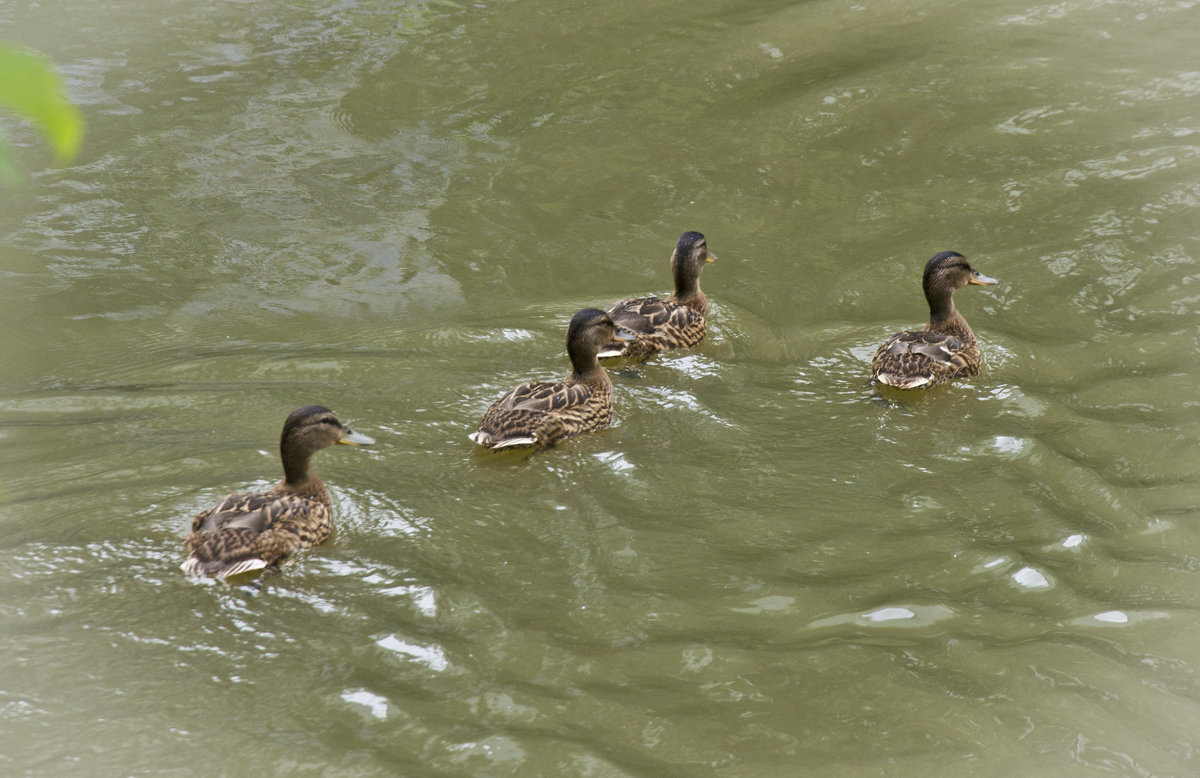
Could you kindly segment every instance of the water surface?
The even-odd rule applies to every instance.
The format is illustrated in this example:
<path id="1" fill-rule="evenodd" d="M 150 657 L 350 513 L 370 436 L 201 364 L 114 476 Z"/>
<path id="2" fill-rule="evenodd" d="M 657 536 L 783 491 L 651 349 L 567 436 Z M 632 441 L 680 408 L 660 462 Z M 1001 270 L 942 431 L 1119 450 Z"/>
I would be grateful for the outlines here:
<path id="1" fill-rule="evenodd" d="M 31 182 L 0 194 L 0 357 L 0 526 L 4 536 L 0 764 L 11 775 L 173 774 L 671 776 L 1192 774 L 1200 727 L 1197 481 L 1200 157 L 1194 2 L 1080 3 L 569 3 L 59 3 L 0 3 L 0 38 L 36 47 L 58 63 L 90 126 L 83 155 L 55 171 L 32 129 L 3 120 Z M 680 232 L 700 229 L 719 258 L 701 279 L 713 303 L 709 338 L 697 349 L 615 367 L 616 425 L 533 457 L 485 455 L 466 440 L 487 405 L 516 382 L 565 375 L 564 327 L 578 308 L 671 288 L 666 261 Z M 323 402 L 379 445 L 318 455 L 338 513 L 335 537 L 252 587 L 196 582 L 177 570 L 189 517 L 231 490 L 265 487 L 278 478 L 277 434 L 289 410 Z M 985 371 L 976 379 L 914 396 L 880 395 L 868 383 L 870 354 L 892 331 L 924 321 L 918 276 L 927 257 L 956 249 L 1001 285 L 963 290 L 956 299 L 984 345 Z"/>

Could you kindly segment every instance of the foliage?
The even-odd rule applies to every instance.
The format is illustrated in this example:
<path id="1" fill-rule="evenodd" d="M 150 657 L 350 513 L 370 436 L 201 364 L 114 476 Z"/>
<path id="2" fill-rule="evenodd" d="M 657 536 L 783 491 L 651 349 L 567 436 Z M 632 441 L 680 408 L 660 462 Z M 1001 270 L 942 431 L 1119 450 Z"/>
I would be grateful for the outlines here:
<path id="1" fill-rule="evenodd" d="M 71 161 L 78 151 L 83 137 L 84 123 L 81 113 L 66 97 L 59 77 L 49 62 L 32 52 L 9 45 L 0 45 L 0 103 L 34 122 L 39 126 L 53 150 L 57 165 Z M 18 179 L 11 149 L 0 130 L 0 179 L 11 182 Z"/>

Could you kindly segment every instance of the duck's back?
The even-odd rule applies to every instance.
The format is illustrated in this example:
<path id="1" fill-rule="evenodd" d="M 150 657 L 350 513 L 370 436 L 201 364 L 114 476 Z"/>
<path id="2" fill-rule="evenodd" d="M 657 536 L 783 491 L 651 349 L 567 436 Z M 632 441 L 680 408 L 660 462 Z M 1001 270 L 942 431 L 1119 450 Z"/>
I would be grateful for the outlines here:
<path id="1" fill-rule="evenodd" d="M 964 339 L 955 335 L 927 330 L 898 332 L 878 349 L 872 361 L 872 373 L 875 381 L 894 387 L 904 389 L 932 386 L 958 378 L 976 375 L 980 370 L 981 354 L 974 338 Z"/>
<path id="2" fill-rule="evenodd" d="M 214 508 L 197 514 L 192 523 L 192 533 L 183 541 L 191 553 L 183 567 L 185 571 L 200 575 L 226 576 L 263 568 L 277 563 L 300 548 L 318 545 L 328 538 L 332 530 L 332 506 L 323 483 L 317 480 L 300 493 L 281 484 L 264 493 L 240 493 L 227 496 Z"/>
<path id="3" fill-rule="evenodd" d="M 479 431 L 470 435 L 475 442 L 489 448 L 550 445 L 566 437 L 607 426 L 612 418 L 611 384 L 607 382 L 589 383 L 574 381 L 558 382 L 531 382 L 519 385 L 490 406 L 481 421 Z"/>

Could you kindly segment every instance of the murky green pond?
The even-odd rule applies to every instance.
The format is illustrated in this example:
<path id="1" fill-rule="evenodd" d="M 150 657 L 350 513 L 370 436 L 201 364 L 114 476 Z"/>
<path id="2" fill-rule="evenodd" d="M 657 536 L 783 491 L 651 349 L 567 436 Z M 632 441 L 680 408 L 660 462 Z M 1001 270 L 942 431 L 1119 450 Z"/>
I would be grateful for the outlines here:
<path id="1" fill-rule="evenodd" d="M 90 126 L 82 157 L 54 170 L 35 131 L 3 115 L 29 185 L 0 192 L 0 582 L 0 772 L 9 775 L 683 776 L 1192 774 L 1200 771 L 1200 453 L 1200 221 L 1200 77 L 1196 2 L 608 2 L 248 2 L 0 0 L 0 39 L 38 48 L 59 65 Z M 697 349 L 614 368 L 616 424 L 533 457 L 485 454 L 466 438 L 489 403 L 518 381 L 565 376 L 564 326 L 578 308 L 671 288 L 666 262 L 681 231 L 702 230 L 719 259 L 702 277 L 712 304 L 708 339 Z M 324 403 L 379 445 L 317 455 L 337 512 L 335 537 L 249 587 L 194 580 L 178 570 L 190 516 L 230 491 L 267 486 L 278 478 L 277 434 L 289 410 Z M 868 383 L 870 354 L 892 331 L 924 322 L 919 271 L 932 253 L 955 248 L 1001 284 L 962 290 L 955 299 L 981 340 L 986 364 L 979 378 L 915 396 L 880 396 Z"/>

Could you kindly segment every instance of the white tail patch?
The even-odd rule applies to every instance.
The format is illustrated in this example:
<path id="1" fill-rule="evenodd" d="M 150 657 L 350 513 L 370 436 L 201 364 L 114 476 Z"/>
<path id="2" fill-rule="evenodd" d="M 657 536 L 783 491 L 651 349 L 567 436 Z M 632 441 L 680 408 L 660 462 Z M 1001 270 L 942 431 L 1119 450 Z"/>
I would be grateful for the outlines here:
<path id="1" fill-rule="evenodd" d="M 268 564 L 265 560 L 257 558 L 253 558 L 240 561 L 219 572 L 218 576 L 223 578 L 266 568 Z"/>
<path id="2" fill-rule="evenodd" d="M 932 381 L 932 376 L 904 376 L 885 373 L 881 373 L 876 376 L 876 380 L 886 385 L 901 389 L 912 389 L 927 385 Z"/>
<path id="3" fill-rule="evenodd" d="M 202 577 L 209 576 L 223 578 L 266 568 L 268 564 L 265 560 L 258 558 L 253 558 L 241 560 L 225 567 L 218 567 L 219 562 L 215 562 L 208 565 L 194 557 L 189 557 L 180 567 L 186 573 Z"/>
<path id="4" fill-rule="evenodd" d="M 536 438 L 530 437 L 515 437 L 494 442 L 490 447 L 493 449 L 497 449 L 513 447 L 524 447 L 533 446 L 537 444 Z"/>
<path id="5" fill-rule="evenodd" d="M 482 446 L 494 450 L 506 448 L 536 446 L 537 442 L 536 438 L 525 436 L 500 439 L 496 439 L 486 432 L 478 431 L 469 435 L 469 439 Z"/>

